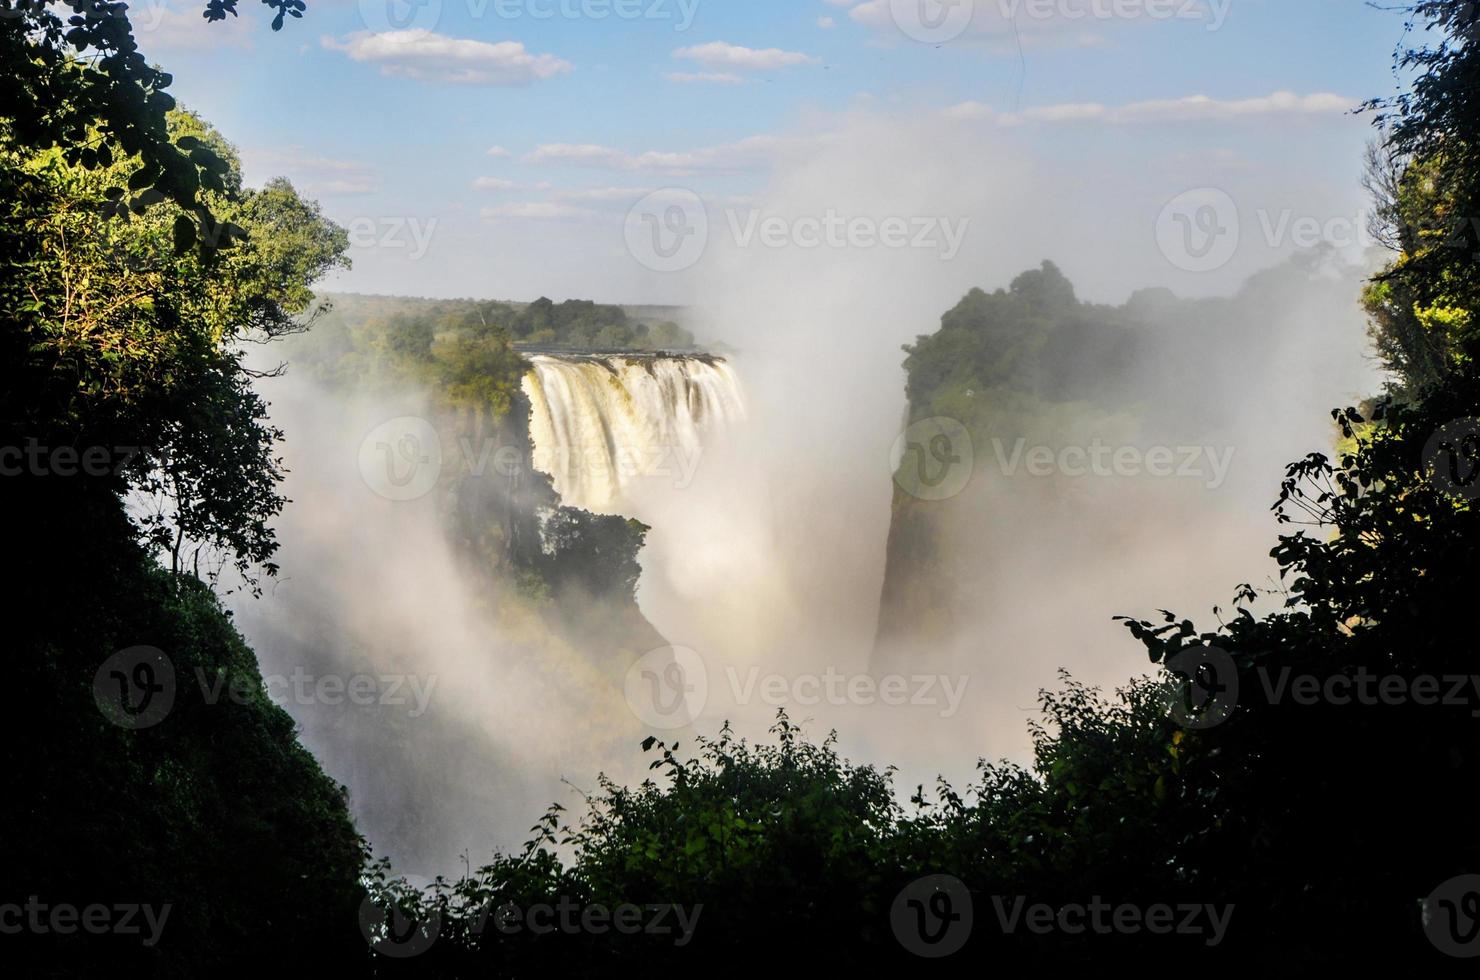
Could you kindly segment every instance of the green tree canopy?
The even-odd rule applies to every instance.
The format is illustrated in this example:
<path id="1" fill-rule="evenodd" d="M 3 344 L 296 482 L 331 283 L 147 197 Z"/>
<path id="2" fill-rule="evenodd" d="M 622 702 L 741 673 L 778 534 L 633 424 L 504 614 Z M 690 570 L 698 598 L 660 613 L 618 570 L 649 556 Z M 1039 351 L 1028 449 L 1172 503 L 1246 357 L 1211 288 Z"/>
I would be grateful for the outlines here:
<path id="1" fill-rule="evenodd" d="M 191 223 L 184 210 L 172 202 L 108 221 L 100 217 L 114 198 L 114 183 L 138 162 L 120 147 L 108 167 L 73 165 L 57 149 L 35 152 L 15 143 L 0 146 L 0 181 L 8 206 L 0 231 L 8 245 L 0 259 L 0 306 L 7 326 L 0 411 L 11 445 L 69 446 L 107 453 L 106 470 L 85 484 L 88 490 L 121 496 L 134 491 L 151 502 L 139 519 L 144 532 L 178 561 L 186 542 L 217 549 L 243 571 L 269 564 L 275 545 L 268 521 L 281 507 L 275 430 L 266 419 L 265 404 L 252 387 L 244 345 L 298 330 L 313 304 L 310 284 L 335 267 L 346 266 L 347 235 L 282 179 L 259 189 L 243 188 L 235 151 L 213 129 L 191 113 L 176 111 L 169 115 L 170 131 L 209 145 L 224 163 L 222 192 L 203 192 L 200 197 L 223 218 L 258 233 L 228 252 L 179 251 L 175 246 Z"/>

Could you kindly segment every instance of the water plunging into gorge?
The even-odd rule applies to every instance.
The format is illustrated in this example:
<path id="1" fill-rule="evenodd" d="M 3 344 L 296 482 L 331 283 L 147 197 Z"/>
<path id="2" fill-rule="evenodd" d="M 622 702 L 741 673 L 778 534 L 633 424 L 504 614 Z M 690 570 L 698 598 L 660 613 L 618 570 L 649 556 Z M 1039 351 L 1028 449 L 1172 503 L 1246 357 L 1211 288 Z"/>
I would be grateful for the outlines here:
<path id="1" fill-rule="evenodd" d="M 530 430 L 535 468 L 550 475 L 565 504 L 607 514 L 618 510 L 625 491 L 640 479 L 655 478 L 682 488 L 692 477 L 708 435 L 745 419 L 745 406 L 737 376 L 726 360 L 708 355 L 611 355 L 537 354 L 530 357 L 532 368 L 521 384 L 531 404 Z"/>

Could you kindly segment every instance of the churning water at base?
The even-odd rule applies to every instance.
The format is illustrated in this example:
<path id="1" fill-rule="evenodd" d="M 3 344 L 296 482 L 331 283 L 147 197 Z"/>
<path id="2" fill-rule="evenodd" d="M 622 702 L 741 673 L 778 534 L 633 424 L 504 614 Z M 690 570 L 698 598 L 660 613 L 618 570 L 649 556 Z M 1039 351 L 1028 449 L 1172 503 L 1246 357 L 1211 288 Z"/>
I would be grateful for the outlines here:
<path id="1" fill-rule="evenodd" d="M 727 361 L 713 356 L 645 355 L 531 355 L 532 369 L 521 382 L 531 404 L 531 435 L 534 467 L 550 475 L 565 504 L 596 512 L 613 512 L 628 487 L 640 479 L 657 479 L 682 488 L 694 477 L 705 434 L 745 419 L 745 407 L 737 377 Z"/>

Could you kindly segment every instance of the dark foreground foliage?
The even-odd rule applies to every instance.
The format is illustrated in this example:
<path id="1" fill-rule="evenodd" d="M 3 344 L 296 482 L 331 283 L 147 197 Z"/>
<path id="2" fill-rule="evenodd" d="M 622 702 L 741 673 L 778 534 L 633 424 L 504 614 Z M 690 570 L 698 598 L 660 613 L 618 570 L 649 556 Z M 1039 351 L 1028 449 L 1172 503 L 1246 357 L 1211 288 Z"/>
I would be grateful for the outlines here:
<path id="1" fill-rule="evenodd" d="M 319 964 L 354 962 L 365 949 L 356 927 L 364 849 L 348 814 L 345 796 L 299 743 L 291 717 L 267 697 L 255 659 L 209 589 L 192 577 L 171 575 L 140 549 L 117 512 L 92 511 L 88 499 L 44 488 L 47 499 L 30 498 L 26 525 L 11 535 L 26 568 L 6 589 L 11 606 L 7 674 L 12 695 L 1 746 L 0 881 L 6 904 L 35 899 L 49 906 L 144 905 L 169 909 L 156 944 L 145 945 L 148 934 L 34 932 L 0 935 L 0 947 L 15 976 L 88 976 L 105 966 L 119 975 L 189 977 L 292 959 Z M 141 644 L 166 652 L 173 673 L 155 675 L 173 705 L 159 723 L 134 729 L 99 710 L 116 681 L 101 670 L 117 652 Z"/>

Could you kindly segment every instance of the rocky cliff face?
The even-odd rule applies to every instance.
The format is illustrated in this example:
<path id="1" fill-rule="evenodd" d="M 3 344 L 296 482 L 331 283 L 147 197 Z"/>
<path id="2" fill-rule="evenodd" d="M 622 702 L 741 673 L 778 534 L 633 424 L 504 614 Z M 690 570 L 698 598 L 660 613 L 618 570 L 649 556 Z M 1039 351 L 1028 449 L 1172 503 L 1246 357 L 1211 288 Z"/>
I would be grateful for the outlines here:
<path id="1" fill-rule="evenodd" d="M 1363 320 L 1350 300 L 1360 276 L 1311 256 L 1265 271 L 1228 299 L 1183 300 L 1164 290 L 1142 290 L 1118 307 L 1079 302 L 1066 278 L 1048 262 L 993 293 L 973 290 L 942 316 L 940 329 L 906 348 L 908 416 L 900 442 L 874 661 L 876 668 L 990 664 L 999 677 L 1002 661 L 1054 656 L 1072 664 L 1076 648 L 1117 639 L 1109 620 L 1116 614 L 1139 612 L 1144 595 L 1194 608 L 1227 602 L 1226 582 L 1261 580 L 1272 570 L 1263 546 L 1275 529 L 1267 513 L 1288 461 L 1333 446 L 1327 411 L 1373 385 L 1362 355 Z"/>
<path id="2" fill-rule="evenodd" d="M 605 771 L 628 780 L 645 727 L 623 696 L 627 669 L 645 652 L 668 645 L 637 605 L 635 593 L 646 526 L 625 516 L 569 506 L 540 466 L 531 432 L 532 404 L 520 386 L 531 366 L 484 310 L 440 304 L 430 321 L 415 309 L 379 320 L 339 315 L 289 345 L 287 378 L 270 380 L 273 419 L 283 429 L 289 503 L 280 522 L 282 579 L 267 595 L 236 604 L 237 618 L 262 659 L 264 673 L 287 679 L 288 709 L 325 770 L 348 786 L 355 821 L 375 847 L 408 873 L 429 875 L 460 870 L 460 853 L 520 844 L 530 815 L 569 793 L 560 776 Z M 329 701 L 313 693 L 326 677 L 345 691 Z M 301 675 L 308 696 L 300 698 L 292 680 Z M 351 699 L 351 680 L 364 689 Z"/>

